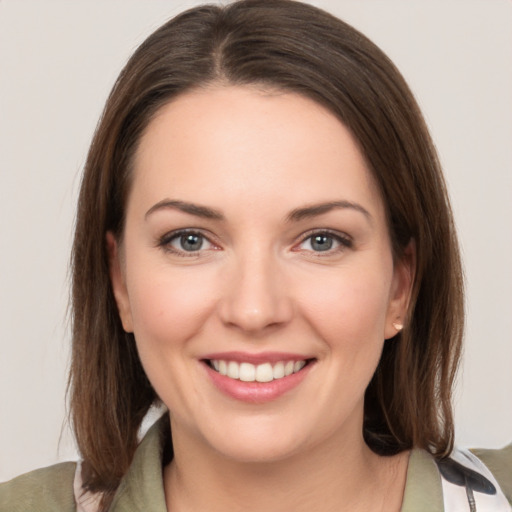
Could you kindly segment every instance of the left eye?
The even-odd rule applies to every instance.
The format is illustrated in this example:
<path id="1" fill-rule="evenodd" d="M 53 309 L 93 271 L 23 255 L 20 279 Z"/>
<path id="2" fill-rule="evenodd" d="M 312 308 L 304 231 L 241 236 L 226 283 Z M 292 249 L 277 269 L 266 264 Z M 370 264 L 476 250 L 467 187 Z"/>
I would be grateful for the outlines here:
<path id="1" fill-rule="evenodd" d="M 193 232 L 184 232 L 176 234 L 165 243 L 177 252 L 195 252 L 211 248 L 212 244 L 202 234 Z"/>
<path id="2" fill-rule="evenodd" d="M 304 250 L 316 252 L 325 252 L 338 249 L 343 246 L 348 247 L 351 245 L 350 241 L 343 238 L 342 237 L 327 233 L 316 233 L 303 240 L 299 247 Z"/>

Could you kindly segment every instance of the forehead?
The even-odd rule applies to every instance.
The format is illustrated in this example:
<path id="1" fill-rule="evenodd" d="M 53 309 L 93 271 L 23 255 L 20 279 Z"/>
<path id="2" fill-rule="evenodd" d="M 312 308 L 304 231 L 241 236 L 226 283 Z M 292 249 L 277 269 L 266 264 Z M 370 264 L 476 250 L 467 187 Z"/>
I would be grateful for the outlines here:
<path id="1" fill-rule="evenodd" d="M 219 198 L 227 207 L 231 199 L 243 197 L 246 204 L 256 204 L 266 198 L 279 204 L 312 202 L 343 199 L 365 201 L 377 209 L 381 209 L 381 198 L 364 158 L 348 129 L 327 109 L 310 99 L 295 93 L 279 91 L 265 91 L 249 86 L 239 87 L 230 86 L 201 89 L 183 94 L 162 107 L 148 126 L 140 142 L 135 158 L 133 192 L 142 191 L 155 202 L 166 196 L 209 203 Z"/>

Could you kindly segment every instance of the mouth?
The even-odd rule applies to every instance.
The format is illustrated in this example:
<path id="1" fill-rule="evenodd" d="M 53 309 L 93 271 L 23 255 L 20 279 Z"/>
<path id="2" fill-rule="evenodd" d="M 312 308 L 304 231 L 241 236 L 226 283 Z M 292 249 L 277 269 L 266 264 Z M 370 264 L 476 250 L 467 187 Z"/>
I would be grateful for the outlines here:
<path id="1" fill-rule="evenodd" d="M 207 359 L 203 361 L 213 370 L 219 374 L 234 380 L 251 383 L 251 382 L 266 383 L 283 379 L 292 375 L 300 372 L 307 366 L 313 363 L 316 359 L 288 360 L 278 361 L 274 363 L 270 362 L 265 362 L 258 364 L 222 359 Z"/>
<path id="2" fill-rule="evenodd" d="M 212 384 L 223 394 L 233 399 L 251 404 L 262 404 L 278 399 L 283 395 L 287 395 L 300 386 L 303 381 L 307 380 L 312 368 L 316 365 L 317 359 L 303 354 L 294 354 L 287 352 L 270 352 L 252 353 L 234 351 L 228 352 L 205 354 L 200 360 Z"/>

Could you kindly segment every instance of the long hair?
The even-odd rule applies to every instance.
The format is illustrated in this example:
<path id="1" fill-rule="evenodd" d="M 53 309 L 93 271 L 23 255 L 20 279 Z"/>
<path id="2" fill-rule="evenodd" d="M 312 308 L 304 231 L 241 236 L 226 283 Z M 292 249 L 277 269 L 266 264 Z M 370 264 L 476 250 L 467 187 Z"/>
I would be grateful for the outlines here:
<path id="1" fill-rule="evenodd" d="M 108 230 L 122 238 L 126 204 L 132 179 L 132 163 L 141 135 L 161 107 L 185 91 L 215 83 L 234 85 L 254 84 L 299 93 L 325 106 L 351 131 L 378 185 L 386 208 L 394 257 L 400 259 L 411 240 L 416 246 L 416 269 L 409 309 L 403 331 L 385 344 L 381 360 L 365 395 L 364 437 L 371 449 L 380 454 L 392 454 L 414 447 L 424 448 L 440 458 L 452 450 L 454 431 L 450 396 L 460 354 L 463 328 L 463 290 L 461 264 L 451 210 L 438 158 L 418 105 L 400 73 L 382 51 L 354 28 L 318 8 L 290 0 L 242 0 L 223 7 L 210 5 L 194 8 L 169 21 L 147 38 L 125 66 L 111 92 L 91 144 L 81 185 L 72 258 L 72 295 L 73 345 L 69 388 L 71 416 L 78 445 L 84 461 L 84 488 L 104 492 L 104 511 L 132 459 L 137 443 L 137 433 L 142 419 L 157 397 L 141 366 L 133 335 L 123 331 L 110 283 L 105 236 Z"/>

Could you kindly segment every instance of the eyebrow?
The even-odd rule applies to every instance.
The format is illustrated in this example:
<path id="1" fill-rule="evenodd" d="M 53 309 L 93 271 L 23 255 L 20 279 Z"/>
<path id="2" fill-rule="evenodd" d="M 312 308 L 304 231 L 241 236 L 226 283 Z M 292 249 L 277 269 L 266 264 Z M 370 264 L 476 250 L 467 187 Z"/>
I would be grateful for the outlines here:
<path id="1" fill-rule="evenodd" d="M 202 206 L 192 203 L 176 200 L 165 199 L 153 205 L 146 213 L 145 216 L 146 220 L 148 216 L 157 211 L 164 209 L 175 209 L 198 217 L 215 220 L 224 220 L 223 214 L 217 210 L 208 207 Z"/>
<path id="2" fill-rule="evenodd" d="M 361 213 L 367 218 L 370 223 L 372 222 L 372 216 L 364 207 L 357 203 L 342 200 L 340 201 L 332 201 L 303 207 L 292 210 L 286 217 L 287 222 L 297 222 L 307 218 L 310 218 L 322 215 L 334 209 L 351 209 Z M 164 199 L 151 207 L 145 214 L 145 218 L 157 211 L 164 209 L 175 209 L 199 217 L 214 220 L 225 220 L 224 215 L 219 211 L 212 208 L 178 200 Z"/>
<path id="3" fill-rule="evenodd" d="M 371 224 L 373 219 L 369 211 L 362 206 L 360 204 L 344 200 L 339 201 L 334 201 L 316 204 L 292 210 L 287 217 L 287 222 L 297 222 L 304 219 L 319 216 L 335 209 L 350 209 L 362 213 Z"/>

